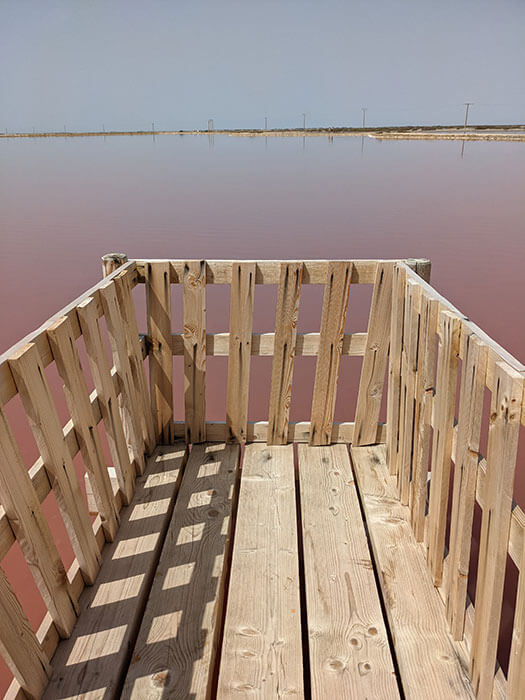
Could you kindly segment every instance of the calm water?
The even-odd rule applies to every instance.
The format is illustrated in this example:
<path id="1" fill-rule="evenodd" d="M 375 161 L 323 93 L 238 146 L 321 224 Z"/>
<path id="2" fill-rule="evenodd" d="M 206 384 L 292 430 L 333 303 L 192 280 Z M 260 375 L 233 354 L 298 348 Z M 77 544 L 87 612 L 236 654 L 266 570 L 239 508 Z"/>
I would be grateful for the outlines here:
<path id="1" fill-rule="evenodd" d="M 100 278 L 100 255 L 119 250 L 131 257 L 206 258 L 319 258 L 430 257 L 433 264 L 432 281 L 439 290 L 520 360 L 525 362 L 525 330 L 521 310 L 525 296 L 524 262 L 525 182 L 525 143 L 466 143 L 463 156 L 460 142 L 379 142 L 358 137 L 268 139 L 219 136 L 211 142 L 205 137 L 181 137 L 90 139 L 0 141 L 0 210 L 1 256 L 0 352 L 8 347 Z M 210 378 L 208 397 L 209 417 L 223 419 L 225 357 L 209 360 Z M 209 288 L 208 323 L 211 332 L 227 330 L 228 302 L 224 289 Z M 256 331 L 272 330 L 276 290 L 256 288 Z M 352 289 L 348 329 L 366 331 L 366 321 L 359 309 L 360 291 Z M 30 584 L 17 583 L 24 605 L 30 606 L 33 624 L 38 622 L 42 610 Z M 304 289 L 301 306 L 320 311 L 320 289 Z M 253 393 L 250 419 L 260 418 L 267 398 L 263 391 Z M 20 553 L 14 548 L 6 567 L 15 579 L 23 569 Z M 310 389 L 315 365 L 311 357 L 299 371 Z M 292 419 L 309 417 L 297 396 L 292 406 Z M 516 500 L 525 505 L 525 478 L 516 487 Z M 336 418 L 345 419 L 344 394 L 338 403 Z M 261 358 L 261 376 L 269 376 L 270 362 Z M 29 440 L 24 456 L 30 460 L 35 448 Z M 72 554 L 63 543 L 65 560 Z"/>

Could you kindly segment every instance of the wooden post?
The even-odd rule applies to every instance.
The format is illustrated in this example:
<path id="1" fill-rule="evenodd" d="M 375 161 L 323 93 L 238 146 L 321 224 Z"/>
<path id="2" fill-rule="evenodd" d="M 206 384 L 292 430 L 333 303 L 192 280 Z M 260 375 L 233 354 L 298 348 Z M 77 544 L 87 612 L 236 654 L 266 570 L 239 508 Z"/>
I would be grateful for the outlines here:
<path id="1" fill-rule="evenodd" d="M 183 285 L 184 325 L 184 392 L 185 414 L 185 434 L 187 443 L 198 443 L 206 440 L 205 412 L 206 332 L 206 264 L 204 260 L 193 260 L 184 262 Z"/>
<path id="2" fill-rule="evenodd" d="M 398 462 L 400 443 L 402 432 L 400 421 L 401 389 L 401 361 L 403 342 L 404 314 L 406 279 L 406 268 L 396 265 L 393 271 L 393 282 L 392 305 L 390 335 L 390 350 L 387 403 L 387 452 L 390 475 L 398 475 Z"/>
<path id="3" fill-rule="evenodd" d="M 103 277 L 106 277 L 123 265 L 128 261 L 128 256 L 122 253 L 111 253 L 105 255 L 101 257 L 102 264 Z"/>

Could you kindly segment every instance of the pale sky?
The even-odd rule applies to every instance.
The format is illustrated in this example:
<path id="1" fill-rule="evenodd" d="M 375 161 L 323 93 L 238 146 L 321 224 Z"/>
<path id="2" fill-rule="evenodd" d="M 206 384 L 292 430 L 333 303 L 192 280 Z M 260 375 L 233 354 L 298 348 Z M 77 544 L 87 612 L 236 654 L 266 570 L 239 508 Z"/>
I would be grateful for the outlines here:
<path id="1" fill-rule="evenodd" d="M 192 2 L 151 0 L 0 0 L 0 130 L 45 130 L 118 129 L 166 128 L 206 128 L 208 118 L 213 118 L 215 127 L 263 127 L 267 115 L 270 128 L 302 125 L 302 112 L 307 113 L 307 125 L 360 125 L 363 107 L 367 107 L 368 125 L 462 123 L 465 101 L 472 101 L 470 123 L 525 123 L 525 2 L 521 0 L 280 0 L 196 0 Z"/>

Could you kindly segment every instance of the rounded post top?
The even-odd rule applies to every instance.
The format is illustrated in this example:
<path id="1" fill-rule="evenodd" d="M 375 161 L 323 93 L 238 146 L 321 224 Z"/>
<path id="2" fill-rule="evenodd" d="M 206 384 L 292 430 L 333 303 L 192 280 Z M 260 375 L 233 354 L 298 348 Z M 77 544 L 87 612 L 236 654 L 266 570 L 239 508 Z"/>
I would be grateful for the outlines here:
<path id="1" fill-rule="evenodd" d="M 102 262 L 102 266 L 103 276 L 106 277 L 128 261 L 127 255 L 122 253 L 110 253 L 105 255 L 101 257 Z"/>

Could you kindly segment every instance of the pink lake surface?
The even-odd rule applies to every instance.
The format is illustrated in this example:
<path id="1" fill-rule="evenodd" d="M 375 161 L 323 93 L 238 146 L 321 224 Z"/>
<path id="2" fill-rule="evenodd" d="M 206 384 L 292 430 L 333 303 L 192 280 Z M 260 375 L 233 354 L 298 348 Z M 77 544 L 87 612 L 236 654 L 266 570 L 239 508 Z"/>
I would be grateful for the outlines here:
<path id="1" fill-rule="evenodd" d="M 0 353 L 101 278 L 100 255 L 118 250 L 133 258 L 384 258 L 429 257 L 432 261 L 432 284 L 520 361 L 525 362 L 525 325 L 523 319 L 525 244 L 525 143 L 470 142 L 465 144 L 450 142 L 377 141 L 361 137 L 294 138 L 176 137 L 123 137 L 101 139 L 0 140 L 0 290 Z M 14 548 L 4 565 L 36 627 L 44 610 L 18 550 Z M 304 358 L 296 367 L 291 419 L 308 419 L 315 358 Z M 209 358 L 207 381 L 208 419 L 224 419 L 224 402 L 226 358 Z M 250 400 L 250 420 L 266 418 L 271 358 L 259 358 Z M 229 301 L 226 288 L 208 287 L 207 310 L 209 332 L 227 331 Z M 254 331 L 273 331 L 275 288 L 256 288 Z M 301 331 L 319 330 L 321 288 L 303 288 L 299 322 Z M 356 360 L 349 358 L 342 372 L 335 419 L 353 419 L 345 411 L 355 386 Z M 365 289 L 352 288 L 347 330 L 366 330 L 365 308 L 370 296 Z M 525 462 L 520 457 L 515 492 L 516 501 L 525 506 Z M 72 556 L 58 517 L 53 517 L 66 563 Z M 509 626 L 515 580 L 508 583 L 505 625 Z M 37 454 L 31 437 L 21 447 L 28 464 Z M 180 308 L 174 308 L 174 330 L 180 329 Z M 181 400 L 176 401 L 177 418 L 182 418 Z M 23 425 L 14 405 L 13 419 Z M 1 673 L 0 693 L 8 675 Z"/>

